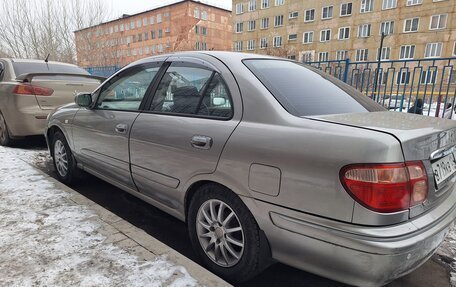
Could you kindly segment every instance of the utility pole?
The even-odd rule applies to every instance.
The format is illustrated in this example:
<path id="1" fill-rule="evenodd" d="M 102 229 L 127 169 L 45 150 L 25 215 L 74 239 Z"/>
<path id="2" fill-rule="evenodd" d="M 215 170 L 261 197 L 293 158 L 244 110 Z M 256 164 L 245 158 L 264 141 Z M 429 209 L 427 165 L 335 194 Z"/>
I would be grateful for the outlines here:
<path id="1" fill-rule="evenodd" d="M 374 100 L 376 100 L 380 93 L 380 85 L 378 85 L 379 75 L 380 74 L 381 62 L 382 51 L 384 39 L 386 36 L 387 35 L 383 32 L 382 31 L 380 45 L 378 55 L 377 63 L 377 67 L 375 75 L 375 79 L 373 89 L 371 98 Z M 379 91 L 377 93 L 377 86 Z"/>

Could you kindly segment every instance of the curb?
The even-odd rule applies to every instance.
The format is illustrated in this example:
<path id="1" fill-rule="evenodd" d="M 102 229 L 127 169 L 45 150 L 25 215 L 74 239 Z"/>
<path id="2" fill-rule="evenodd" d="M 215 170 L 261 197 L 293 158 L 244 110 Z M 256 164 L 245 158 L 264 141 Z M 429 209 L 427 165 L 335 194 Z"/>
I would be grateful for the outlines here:
<path id="1" fill-rule="evenodd" d="M 109 241 L 116 242 L 119 247 L 127 249 L 140 258 L 147 260 L 159 256 L 166 256 L 167 259 L 178 265 L 185 267 L 188 272 L 200 285 L 217 287 L 222 286 L 233 286 L 219 277 L 160 241 L 113 213 L 106 209 L 50 176 L 38 168 L 14 154 L 14 156 L 27 164 L 37 171 L 53 184 L 57 188 L 65 192 L 70 194 L 70 200 L 79 205 L 85 206 L 96 214 L 102 222 L 109 226 L 112 230 L 108 231 L 109 235 L 115 233 L 113 238 L 108 237 Z M 112 232 L 114 230 L 119 232 Z"/>

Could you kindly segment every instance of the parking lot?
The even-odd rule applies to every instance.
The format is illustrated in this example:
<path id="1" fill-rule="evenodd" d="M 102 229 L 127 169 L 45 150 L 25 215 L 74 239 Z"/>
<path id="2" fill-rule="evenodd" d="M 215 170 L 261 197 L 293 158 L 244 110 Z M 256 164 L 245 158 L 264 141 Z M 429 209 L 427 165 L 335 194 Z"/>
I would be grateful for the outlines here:
<path id="1" fill-rule="evenodd" d="M 131 195 L 107 183 L 87 174 L 86 180 L 72 187 L 76 191 L 134 225 L 194 261 L 200 263 L 193 250 L 188 236 L 186 224 Z M 442 249 L 446 249 L 436 254 L 426 263 L 414 272 L 387 285 L 389 287 L 433 287 L 455 286 L 450 284 L 451 259 L 440 254 L 451 253 L 453 249 L 454 241 L 447 240 Z M 240 286 L 292 286 L 341 287 L 346 285 L 312 274 L 279 263 L 271 266 L 259 275 Z M 21 143 L 18 148 L 12 149 L 19 157 L 55 178 L 55 172 L 43 138 L 37 137 Z"/>

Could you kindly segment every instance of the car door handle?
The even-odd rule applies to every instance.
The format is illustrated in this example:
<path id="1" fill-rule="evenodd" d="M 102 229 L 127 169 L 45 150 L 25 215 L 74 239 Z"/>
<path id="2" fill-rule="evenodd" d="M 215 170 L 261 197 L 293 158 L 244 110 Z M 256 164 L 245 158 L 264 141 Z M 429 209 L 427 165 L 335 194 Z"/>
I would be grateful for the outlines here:
<path id="1" fill-rule="evenodd" d="M 203 149 L 210 149 L 211 147 L 213 142 L 211 137 L 199 135 L 194 135 L 191 140 L 191 144 L 194 148 Z"/>
<path id="2" fill-rule="evenodd" d="M 118 133 L 126 133 L 127 129 L 127 125 L 125 124 L 117 124 L 115 128 L 115 131 Z"/>

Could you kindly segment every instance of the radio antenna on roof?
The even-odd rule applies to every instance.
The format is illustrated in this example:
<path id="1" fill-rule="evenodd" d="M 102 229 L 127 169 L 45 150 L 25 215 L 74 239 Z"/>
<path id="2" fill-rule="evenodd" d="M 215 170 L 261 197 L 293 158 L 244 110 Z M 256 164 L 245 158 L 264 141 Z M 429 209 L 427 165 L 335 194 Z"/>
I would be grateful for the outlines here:
<path id="1" fill-rule="evenodd" d="M 44 59 L 45 63 L 48 63 L 48 60 L 50 56 L 50 54 L 49 52 L 45 59 L 45 61 Z"/>

